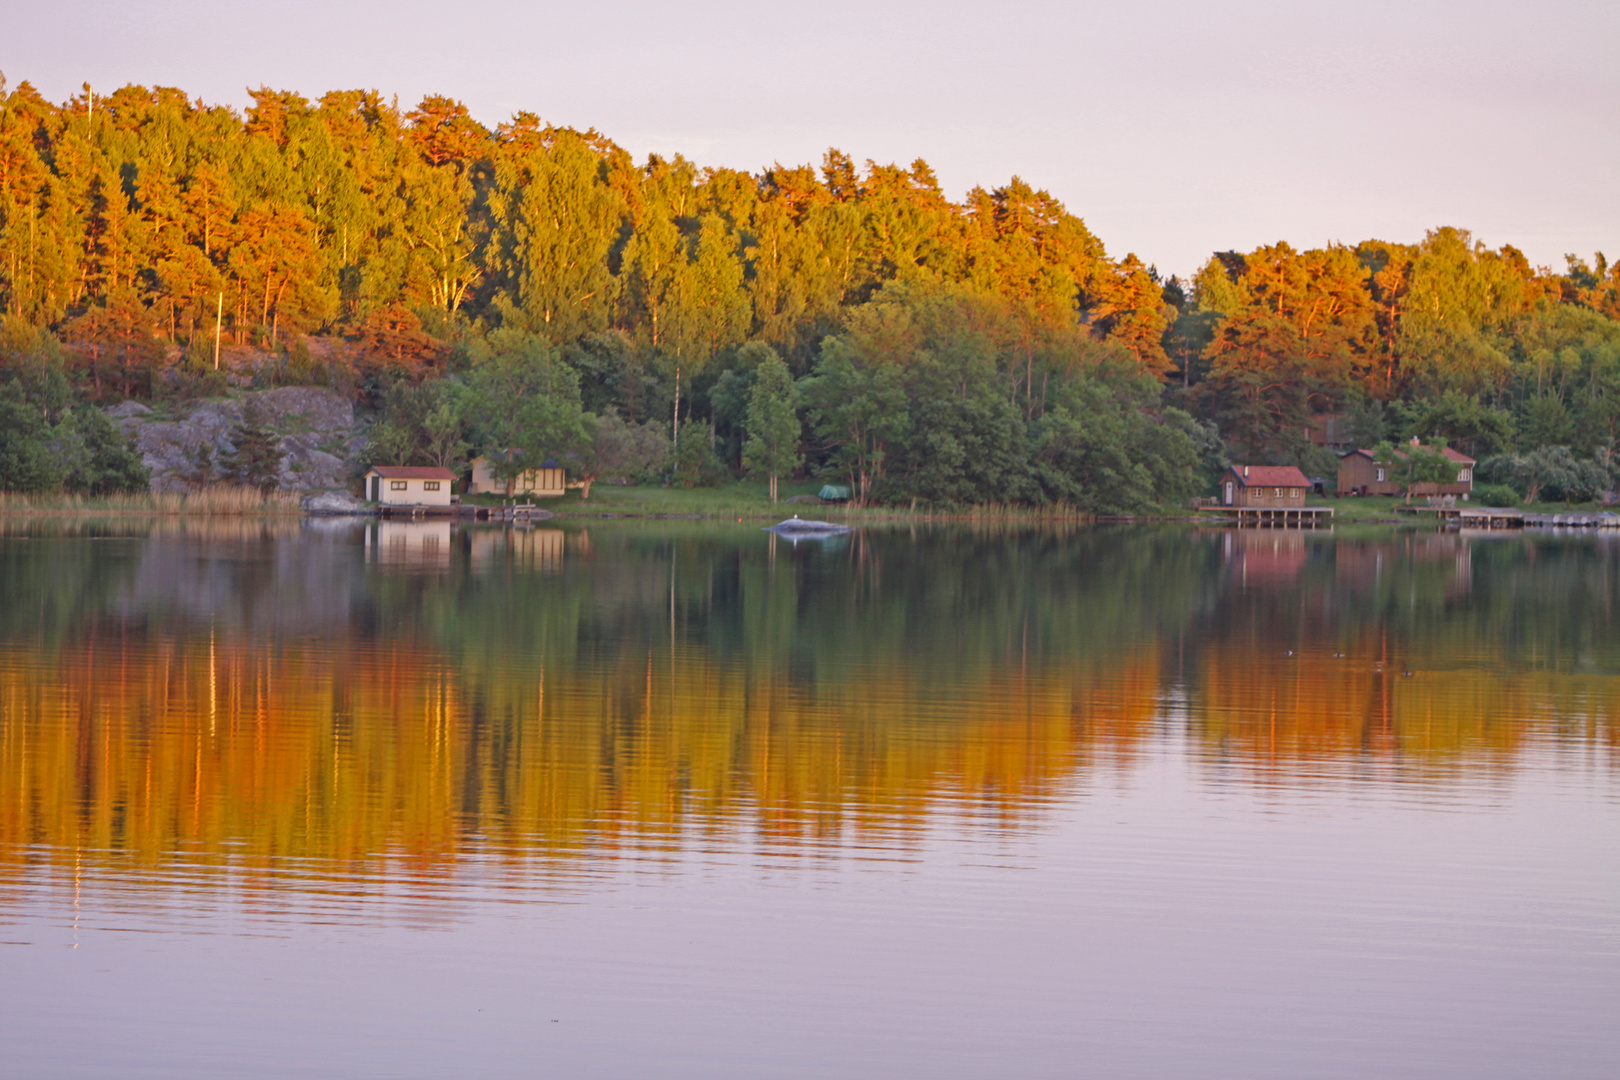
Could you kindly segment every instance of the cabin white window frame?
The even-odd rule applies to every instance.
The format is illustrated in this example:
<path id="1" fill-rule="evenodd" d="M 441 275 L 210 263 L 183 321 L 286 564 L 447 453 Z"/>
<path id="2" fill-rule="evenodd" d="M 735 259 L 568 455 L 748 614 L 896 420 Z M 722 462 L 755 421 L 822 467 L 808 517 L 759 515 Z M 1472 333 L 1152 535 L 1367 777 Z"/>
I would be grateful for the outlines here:
<path id="1" fill-rule="evenodd" d="M 1377 468 L 1375 471 L 1375 482 L 1382 483 L 1386 481 L 1386 470 L 1382 468 Z"/>
<path id="2" fill-rule="evenodd" d="M 423 481 L 423 491 L 436 491 L 440 490 L 440 481 L 433 480 Z"/>
<path id="3" fill-rule="evenodd" d="M 408 490 L 408 480 L 389 480 L 389 489 L 392 491 L 403 491 Z"/>

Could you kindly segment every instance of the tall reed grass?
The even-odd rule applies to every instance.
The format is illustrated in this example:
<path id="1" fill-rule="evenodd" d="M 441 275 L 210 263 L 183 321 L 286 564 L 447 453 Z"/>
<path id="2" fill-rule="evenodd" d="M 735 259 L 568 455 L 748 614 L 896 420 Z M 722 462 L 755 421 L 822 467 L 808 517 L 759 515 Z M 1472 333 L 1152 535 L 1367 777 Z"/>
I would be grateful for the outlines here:
<path id="1" fill-rule="evenodd" d="M 0 515 L 134 515 L 157 516 L 272 516 L 297 515 L 300 511 L 301 493 L 276 490 L 265 495 L 255 488 L 219 484 L 184 493 L 145 493 L 92 496 L 72 494 L 38 494 L 0 493 Z"/>

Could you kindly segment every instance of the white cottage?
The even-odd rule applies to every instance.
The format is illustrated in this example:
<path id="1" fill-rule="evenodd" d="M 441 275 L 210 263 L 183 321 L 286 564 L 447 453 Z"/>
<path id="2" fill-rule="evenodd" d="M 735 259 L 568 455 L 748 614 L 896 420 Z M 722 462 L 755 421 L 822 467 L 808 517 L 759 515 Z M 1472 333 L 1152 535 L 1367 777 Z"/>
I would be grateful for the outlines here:
<path id="1" fill-rule="evenodd" d="M 389 505 L 414 506 L 447 506 L 452 504 L 452 492 L 456 474 L 448 469 L 436 467 L 375 466 L 367 472 L 365 479 L 367 498 L 371 501 Z"/>
<path id="2" fill-rule="evenodd" d="M 541 467 L 525 470 L 507 482 L 495 479 L 492 463 L 484 456 L 473 458 L 470 492 L 476 494 L 524 495 L 534 497 L 560 497 L 566 493 L 566 470 L 550 459 Z"/>

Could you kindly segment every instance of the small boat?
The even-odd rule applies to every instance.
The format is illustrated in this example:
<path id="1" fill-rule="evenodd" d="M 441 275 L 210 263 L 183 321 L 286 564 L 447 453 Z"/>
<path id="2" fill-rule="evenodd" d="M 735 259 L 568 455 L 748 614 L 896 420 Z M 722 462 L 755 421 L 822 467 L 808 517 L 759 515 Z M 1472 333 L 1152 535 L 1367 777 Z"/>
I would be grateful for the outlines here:
<path id="1" fill-rule="evenodd" d="M 800 519 L 796 514 L 792 517 L 766 529 L 779 535 L 797 538 L 803 538 L 838 535 L 852 531 L 850 527 L 845 525 L 822 521 Z"/>

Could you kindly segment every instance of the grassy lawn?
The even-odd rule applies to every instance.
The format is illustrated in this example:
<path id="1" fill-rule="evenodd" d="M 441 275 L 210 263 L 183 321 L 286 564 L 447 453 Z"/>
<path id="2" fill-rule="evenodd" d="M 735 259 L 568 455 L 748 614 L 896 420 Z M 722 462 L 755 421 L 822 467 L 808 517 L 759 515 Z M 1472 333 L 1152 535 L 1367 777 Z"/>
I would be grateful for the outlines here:
<path id="1" fill-rule="evenodd" d="M 767 486 L 762 482 L 738 481 L 711 488 L 593 485 L 589 500 L 583 499 L 578 489 L 569 490 L 564 496 L 532 500 L 536 505 L 560 515 L 575 516 L 697 516 L 709 518 L 731 517 L 783 519 L 796 512 L 806 516 L 845 512 L 838 506 L 793 505 L 783 502 L 773 506 L 768 499 Z M 802 483 L 779 482 L 779 497 L 784 500 L 795 495 L 814 495 L 823 484 L 809 481 Z M 498 505 L 505 501 L 499 496 L 463 495 L 464 504 Z"/>
<path id="2" fill-rule="evenodd" d="M 797 514 L 807 518 L 871 521 L 1076 521 L 1088 516 L 1072 508 L 1019 506 L 995 504 L 949 509 L 894 505 L 855 507 L 844 504 L 791 503 L 786 500 L 796 496 L 812 496 L 822 488 L 821 480 L 779 484 L 780 503 L 771 505 L 764 482 L 737 481 L 710 488 L 593 486 L 589 500 L 583 499 L 578 489 L 570 489 L 564 496 L 532 500 L 541 508 L 567 517 L 654 516 L 778 521 Z M 501 496 L 462 495 L 464 505 L 501 505 Z M 1148 520 L 1158 515 L 1141 515 Z"/>
<path id="3" fill-rule="evenodd" d="M 1392 496 L 1361 496 L 1340 498 L 1328 497 L 1310 497 L 1306 505 L 1334 508 L 1336 522 L 1410 521 L 1421 520 L 1425 516 L 1400 513 L 1400 508 L 1408 505 L 1403 498 Z M 1575 504 L 1553 503 L 1514 504 L 1510 507 L 1526 513 L 1541 513 L 1598 512 L 1605 509 L 1595 503 Z M 1490 504 L 1474 501 L 1465 503 L 1459 500 L 1458 507 L 1482 508 Z M 1427 506 L 1425 499 L 1415 498 L 1410 505 L 1414 507 Z"/>

